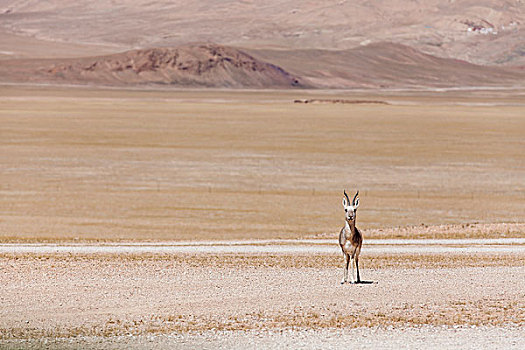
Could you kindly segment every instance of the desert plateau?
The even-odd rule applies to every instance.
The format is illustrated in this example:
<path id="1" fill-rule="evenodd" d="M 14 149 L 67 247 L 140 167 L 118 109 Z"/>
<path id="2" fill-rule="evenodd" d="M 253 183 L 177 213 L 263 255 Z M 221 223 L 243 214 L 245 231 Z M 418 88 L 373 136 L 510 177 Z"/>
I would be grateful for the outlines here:
<path id="1" fill-rule="evenodd" d="M 525 348 L 525 4 L 521 1 L 324 1 L 139 1 L 0 1 L 0 349 L 258 349 L 317 348 L 520 349 Z M 359 259 L 360 283 L 346 283 L 339 233 L 344 226 L 355 236 L 354 222 L 363 238 Z"/>

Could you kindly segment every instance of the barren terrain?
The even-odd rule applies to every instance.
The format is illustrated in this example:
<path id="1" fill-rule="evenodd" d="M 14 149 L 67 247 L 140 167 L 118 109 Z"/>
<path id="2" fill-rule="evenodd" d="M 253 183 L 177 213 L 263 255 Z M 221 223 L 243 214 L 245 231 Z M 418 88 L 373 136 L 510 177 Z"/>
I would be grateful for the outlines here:
<path id="1" fill-rule="evenodd" d="M 152 84 L 176 87 L 271 88 L 369 88 L 484 87 L 525 87 L 525 43 L 524 39 L 525 5 L 522 1 L 468 0 L 443 2 L 398 0 L 390 3 L 362 1 L 325 1 L 321 3 L 290 0 L 259 3 L 248 1 L 220 1 L 208 0 L 188 7 L 185 1 L 128 1 L 93 3 L 88 1 L 0 1 L 0 83 L 41 83 L 144 87 Z M 209 47 L 226 54 L 219 58 L 202 47 Z"/>
<path id="2" fill-rule="evenodd" d="M 10 59 L 0 60 L 0 83 L 97 85 L 102 86 L 132 86 L 136 88 L 160 87 L 167 88 L 223 88 L 292 89 L 307 88 L 352 89 L 361 88 L 374 89 L 475 87 L 520 88 L 525 87 L 525 70 L 519 68 L 479 66 L 463 61 L 435 57 L 402 45 L 383 42 L 342 51 L 312 49 L 308 50 L 262 49 L 247 50 L 213 44 L 197 44 L 180 46 L 172 48 L 159 48 L 127 51 L 123 53 L 95 57 L 39 59 Z"/>
<path id="3" fill-rule="evenodd" d="M 525 3 L 520 0 L 344 1 L 174 1 L 0 0 L 0 348 L 10 349 L 337 348 L 525 348 Z M 343 262 L 336 239 L 343 222 L 342 191 L 360 191 L 361 203 L 356 222 L 365 238 L 359 264 L 364 284 L 340 284 Z"/>
<path id="4" fill-rule="evenodd" d="M 293 76 L 281 68 L 262 61 L 234 48 L 208 44 L 201 44 L 172 48 L 163 48 L 129 51 L 124 53 L 104 56 L 72 59 L 16 60 L 4 60 L 0 62 L 0 72 L 3 82 L 71 84 L 88 85 L 138 86 L 157 85 L 176 87 L 267 88 L 291 88 L 307 87 Z"/>
<path id="5" fill-rule="evenodd" d="M 210 254 L 205 252 L 194 254 L 4 254 L 0 256 L 0 272 L 4 285 L 0 293 L 3 306 L 0 316 L 0 345 L 7 346 L 74 346 L 108 346 L 125 343 L 137 346 L 149 334 L 147 347 L 166 346 L 189 346 L 209 338 L 219 345 L 240 348 L 246 339 L 257 342 L 265 339 L 270 348 L 283 343 L 270 334 L 279 330 L 289 332 L 306 346 L 313 346 L 312 339 L 302 336 L 310 330 L 330 339 L 337 330 L 345 330 L 346 335 L 332 344 L 338 348 L 352 338 L 352 328 L 359 334 L 365 328 L 374 329 L 380 334 L 388 329 L 397 331 L 386 336 L 392 341 L 406 330 L 421 329 L 427 346 L 431 344 L 433 332 L 449 334 L 459 327 L 464 328 L 464 334 L 451 344 L 456 346 L 483 329 L 494 333 L 495 338 L 509 337 L 510 346 L 524 341 L 517 331 L 525 325 L 524 253 L 499 254 L 453 255 L 427 254 L 415 256 L 400 254 L 369 253 L 364 249 L 361 263 L 362 278 L 370 284 L 340 285 L 342 257 L 332 254 Z"/>
<path id="6" fill-rule="evenodd" d="M 108 48 L 114 48 L 113 53 L 139 48 L 178 46 L 193 42 L 208 42 L 246 48 L 313 49 L 346 50 L 370 43 L 391 42 L 410 46 L 418 50 L 441 57 L 466 60 L 472 63 L 487 65 L 499 64 L 517 66 L 524 65 L 524 44 L 525 4 L 519 0 L 479 0 L 443 1 L 437 0 L 419 1 L 403 0 L 370 2 L 365 0 L 349 1 L 334 0 L 322 1 L 272 0 L 263 2 L 229 0 L 225 1 L 207 0 L 189 6 L 185 0 L 165 1 L 127 0 L 116 2 L 104 2 L 51 0 L 47 1 L 30 0 L 26 1 L 2 0 L 0 4 L 0 27 L 19 38 L 20 48 L 10 45 L 6 48 L 0 43 L 0 51 L 6 51 L 5 56 L 30 57 L 57 57 L 54 48 L 61 51 L 62 45 L 67 44 L 83 53 L 89 48 L 97 54 L 107 53 Z M 31 41 L 32 53 L 27 50 L 26 41 Z M 37 43 L 46 41 L 48 50 Z"/>

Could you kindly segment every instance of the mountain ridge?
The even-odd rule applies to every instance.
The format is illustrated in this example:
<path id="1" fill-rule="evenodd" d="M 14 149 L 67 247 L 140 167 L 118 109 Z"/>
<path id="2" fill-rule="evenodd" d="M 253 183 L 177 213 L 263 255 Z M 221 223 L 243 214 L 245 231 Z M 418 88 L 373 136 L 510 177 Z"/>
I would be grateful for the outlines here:
<path id="1" fill-rule="evenodd" d="M 366 44 L 386 41 L 409 46 L 434 56 L 459 59 L 480 65 L 525 66 L 525 2 L 521 0 L 392 0 L 388 1 L 346 0 L 305 1 L 291 0 L 244 1 L 234 0 L 205 0 L 190 4 L 182 0 L 161 1 L 131 0 L 96 2 L 88 1 L 42 0 L 0 0 L 0 38 L 2 31 L 18 35 L 21 42 L 25 39 L 39 39 L 51 45 L 58 43 L 74 45 L 87 45 L 105 55 L 112 47 L 117 52 L 140 48 L 173 47 L 193 42 L 213 42 L 221 45 L 254 49 L 284 48 L 297 49 L 347 50 Z M 16 55 L 20 49 L 11 45 L 2 46 L 0 39 L 0 53 L 12 51 Z M 32 51 L 28 50 L 25 57 L 54 54 L 42 50 Z M 77 47 L 78 52 L 86 52 Z"/>
<path id="2" fill-rule="evenodd" d="M 462 60 L 439 58 L 400 44 L 383 42 L 345 50 L 252 50 L 208 43 L 198 43 L 170 48 L 158 48 L 131 50 L 116 54 L 82 58 L 9 60 L 0 60 L 0 74 L 6 82 L 125 86 L 161 85 L 177 87 L 216 88 L 314 88 L 322 89 L 393 88 L 508 86 L 525 86 L 525 70 L 506 67 L 492 67 L 475 65 Z"/>
<path id="3" fill-rule="evenodd" d="M 193 44 L 174 48 L 157 48 L 133 50 L 105 56 L 51 60 L 25 60 L 26 66 L 18 69 L 22 74 L 12 77 L 12 81 L 24 81 L 24 77 L 30 77 L 32 82 L 94 84 L 115 86 L 138 85 L 165 85 L 193 87 L 254 88 L 277 88 L 302 87 L 299 79 L 278 66 L 259 60 L 235 48 L 211 44 Z M 8 76 L 10 63 L 16 67 L 17 60 L 12 61 L 0 61 L 0 72 L 4 66 L 4 75 Z"/>

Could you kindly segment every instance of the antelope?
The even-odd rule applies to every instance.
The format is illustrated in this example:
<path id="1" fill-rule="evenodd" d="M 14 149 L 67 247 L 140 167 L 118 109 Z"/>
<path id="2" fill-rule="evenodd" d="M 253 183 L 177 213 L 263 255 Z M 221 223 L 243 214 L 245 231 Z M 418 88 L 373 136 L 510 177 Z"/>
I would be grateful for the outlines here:
<path id="1" fill-rule="evenodd" d="M 344 189 L 344 196 L 342 202 L 343 207 L 345 211 L 345 226 L 341 229 L 339 237 L 339 243 L 345 260 L 343 280 L 341 282 L 342 285 L 348 281 L 348 268 L 351 259 L 352 261 L 352 283 L 359 283 L 361 282 L 359 273 L 358 262 L 362 244 L 363 238 L 360 232 L 355 225 L 356 219 L 356 212 L 359 205 L 359 196 L 358 198 L 359 190 L 355 195 L 351 203 Z M 357 281 L 354 280 L 354 260 L 357 273 Z"/>

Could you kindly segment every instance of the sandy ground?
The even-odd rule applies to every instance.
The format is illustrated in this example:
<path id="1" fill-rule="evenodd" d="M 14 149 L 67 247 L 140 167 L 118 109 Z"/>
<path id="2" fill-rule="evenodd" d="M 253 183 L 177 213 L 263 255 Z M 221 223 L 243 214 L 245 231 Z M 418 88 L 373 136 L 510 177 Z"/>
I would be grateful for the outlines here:
<path id="1" fill-rule="evenodd" d="M 39 340 L 14 340 L 1 343 L 5 349 L 40 349 L 44 348 L 55 349 L 77 349 L 81 348 L 98 349 L 215 349 L 219 348 L 238 349 L 305 349 L 309 348 L 320 349 L 347 349 L 351 347 L 362 349 L 395 349 L 406 348 L 429 349 L 476 349 L 485 348 L 508 349 L 522 349 L 525 345 L 524 331 L 518 327 L 442 327 L 422 326 L 424 327 L 386 328 L 378 327 L 334 330 L 330 329 L 314 330 L 288 330 L 260 332 L 250 331 L 232 331 L 206 332 L 196 335 L 181 335 L 173 334 L 165 335 L 98 337 L 79 337 L 75 339 L 62 338 Z"/>
<path id="2" fill-rule="evenodd" d="M 313 240 L 270 240 L 248 241 L 200 241 L 190 242 L 186 241 L 172 242 L 136 243 L 112 243 L 98 244 L 94 243 L 46 244 L 18 244 L 14 243 L 0 244 L 0 253 L 15 253 L 50 254 L 54 253 L 85 254 L 161 254 L 192 253 L 223 254 L 227 253 L 246 254 L 283 254 L 336 254 L 340 253 L 340 248 L 334 244 L 334 240 L 323 239 Z M 515 254 L 525 253 L 525 238 L 503 238 L 499 239 L 436 239 L 371 239 L 366 241 L 364 245 L 366 251 L 375 254 L 471 254 L 487 253 L 492 254 L 504 253 Z"/>
<path id="3" fill-rule="evenodd" d="M 510 254 L 381 254 L 364 252 L 361 261 L 361 278 L 369 283 L 357 285 L 340 285 L 341 272 L 341 257 L 333 254 L 189 254 L 55 254 L 13 253 L 0 255 L 0 271 L 3 287 L 0 291 L 0 330 L 2 346 L 39 347 L 46 342 L 46 346 L 61 348 L 82 347 L 107 348 L 123 346 L 148 347 L 208 347 L 217 346 L 238 348 L 262 346 L 274 348 L 297 342 L 311 348 L 324 339 L 333 348 L 341 347 L 340 334 L 344 334 L 345 344 L 356 344 L 353 334 L 366 339 L 363 347 L 396 346 L 404 336 L 411 345 L 428 347 L 443 341 L 471 347 L 470 338 L 478 342 L 492 334 L 488 343 L 502 339 L 505 344 L 516 346 L 523 343 L 522 330 L 525 325 L 525 254 L 521 252 Z M 447 340 L 453 334 L 457 339 Z"/>

